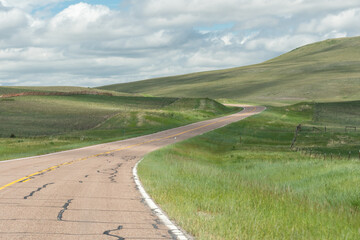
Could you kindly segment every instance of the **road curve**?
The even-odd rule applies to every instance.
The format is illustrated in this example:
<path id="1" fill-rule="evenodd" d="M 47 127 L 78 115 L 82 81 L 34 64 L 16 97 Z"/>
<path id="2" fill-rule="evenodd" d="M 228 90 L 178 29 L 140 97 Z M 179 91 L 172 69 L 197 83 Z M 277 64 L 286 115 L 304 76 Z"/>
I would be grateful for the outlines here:
<path id="1" fill-rule="evenodd" d="M 248 107 L 236 114 L 196 123 L 185 126 L 131 139 L 41 156 L 0 162 L 0 239 L 53 239 L 75 239 L 80 240 L 87 239 L 173 239 L 171 232 L 148 207 L 137 189 L 132 174 L 132 170 L 136 163 L 146 154 L 157 149 L 201 134 L 240 120 L 263 111 L 264 107 Z"/>

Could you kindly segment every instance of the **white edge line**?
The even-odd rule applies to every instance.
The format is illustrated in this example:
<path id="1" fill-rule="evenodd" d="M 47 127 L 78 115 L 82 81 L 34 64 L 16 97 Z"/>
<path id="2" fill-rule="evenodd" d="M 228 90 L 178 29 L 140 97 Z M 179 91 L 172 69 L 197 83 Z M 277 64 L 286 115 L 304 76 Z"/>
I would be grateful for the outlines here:
<path id="1" fill-rule="evenodd" d="M 137 172 L 137 168 L 138 164 L 144 159 L 141 159 L 141 160 L 137 162 L 133 169 L 133 175 L 135 183 L 141 194 L 144 199 L 145 203 L 150 207 L 151 211 L 155 213 L 155 214 L 164 224 L 169 230 L 169 231 L 176 239 L 183 240 L 189 240 L 189 239 L 183 232 L 183 231 L 178 228 L 164 213 L 161 209 L 161 208 L 157 206 L 153 200 L 152 200 L 143 187 L 139 179 Z"/>

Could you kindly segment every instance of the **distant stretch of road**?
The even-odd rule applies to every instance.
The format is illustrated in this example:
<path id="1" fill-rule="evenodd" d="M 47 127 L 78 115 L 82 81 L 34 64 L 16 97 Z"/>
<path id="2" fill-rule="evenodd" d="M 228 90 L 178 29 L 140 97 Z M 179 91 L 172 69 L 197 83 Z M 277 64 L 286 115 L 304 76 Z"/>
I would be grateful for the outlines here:
<path id="1" fill-rule="evenodd" d="M 78 149 L 41 156 L 0 162 L 0 239 L 39 240 L 44 239 L 48 240 L 65 239 L 87 240 L 100 239 L 170 239 L 174 238 L 171 232 L 151 210 L 145 203 L 135 184 L 132 172 L 133 167 L 144 155 L 161 147 L 193 137 L 240 120 L 263 111 L 265 107 L 246 107 L 241 112 L 231 115 L 188 125 L 136 138 Z"/>

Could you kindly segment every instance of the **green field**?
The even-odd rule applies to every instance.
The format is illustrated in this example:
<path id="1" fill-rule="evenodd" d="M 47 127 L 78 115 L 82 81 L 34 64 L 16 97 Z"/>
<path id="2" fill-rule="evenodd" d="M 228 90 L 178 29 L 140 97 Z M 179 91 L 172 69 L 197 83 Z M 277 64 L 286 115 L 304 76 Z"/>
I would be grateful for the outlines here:
<path id="1" fill-rule="evenodd" d="M 28 92 L 85 92 L 83 91 L 92 92 L 107 93 L 111 94 L 115 96 L 134 96 L 134 94 L 120 93 L 122 92 L 97 89 L 90 88 L 84 87 L 61 86 L 5 86 L 0 86 L 0 96 L 6 94 L 14 94 Z"/>
<path id="2" fill-rule="evenodd" d="M 81 95 L 71 96 L 28 96 L 0 99 L 0 160 L 46 153 L 98 143 L 112 141 L 151 133 L 214 117 L 236 111 L 236 108 L 229 108 L 209 99 L 158 98 L 147 97 L 125 96 Z"/>
<path id="3" fill-rule="evenodd" d="M 349 132 L 339 131 L 342 121 L 347 120 L 354 124 L 360 124 L 358 113 L 360 109 L 360 102 L 347 102 L 343 103 L 304 103 L 283 107 L 270 107 L 263 113 L 214 131 L 151 153 L 139 164 L 139 175 L 148 192 L 172 218 L 197 239 L 360 239 L 360 195 L 357 187 L 360 183 L 360 162 L 358 152 L 360 148 L 360 132 Z M 300 122 L 304 126 L 299 135 L 295 147 L 305 149 L 298 152 L 290 148 L 295 128 Z M 327 125 L 327 131 L 313 132 L 311 126 L 321 127 Z M 348 151 L 352 151 L 351 160 L 348 159 Z M 334 152 L 333 160 L 328 156 Z"/>
<path id="4" fill-rule="evenodd" d="M 316 43 L 299 48 L 264 63 L 243 67 L 214 71 L 189 74 L 148 80 L 100 87 L 102 89 L 131 93 L 149 94 L 155 96 L 209 97 L 214 99 L 229 98 L 251 103 L 294 103 L 308 100 L 325 101 L 347 101 L 360 99 L 360 37 L 335 39 Z"/>

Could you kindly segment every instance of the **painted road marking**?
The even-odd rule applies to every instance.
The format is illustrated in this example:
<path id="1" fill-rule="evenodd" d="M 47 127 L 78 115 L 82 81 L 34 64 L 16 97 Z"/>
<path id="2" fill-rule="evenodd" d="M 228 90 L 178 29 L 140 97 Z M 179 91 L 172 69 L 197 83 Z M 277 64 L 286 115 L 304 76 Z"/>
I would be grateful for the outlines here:
<path id="1" fill-rule="evenodd" d="M 239 114 L 234 114 L 233 116 L 227 117 L 223 119 L 191 129 L 175 134 L 166 137 L 160 138 L 155 139 L 140 143 L 131 145 L 110 151 L 85 157 L 68 162 L 62 163 L 37 172 L 31 174 L 0 187 L 0 191 L 15 184 L 21 182 L 23 183 L 28 181 L 32 179 L 32 177 L 48 172 L 52 171 L 60 167 L 65 165 L 69 165 L 77 162 L 87 160 L 87 159 L 97 157 L 106 154 L 108 154 L 132 148 L 143 145 L 149 143 L 163 140 L 176 137 L 177 136 L 193 131 L 209 126 L 213 125 L 217 123 L 223 122 L 230 119 L 254 112 L 258 108 L 254 107 L 251 111 L 244 113 L 237 115 Z"/>
<path id="2" fill-rule="evenodd" d="M 172 234 L 176 236 L 176 239 L 183 240 L 188 240 L 188 238 L 181 229 L 174 224 L 164 213 L 160 207 L 154 202 L 145 190 L 142 185 L 137 173 L 137 168 L 139 164 L 143 159 L 141 159 L 141 160 L 137 162 L 133 169 L 133 175 L 135 183 L 144 199 L 145 203 L 149 206 L 151 210 L 164 224 L 169 230 Z"/>

